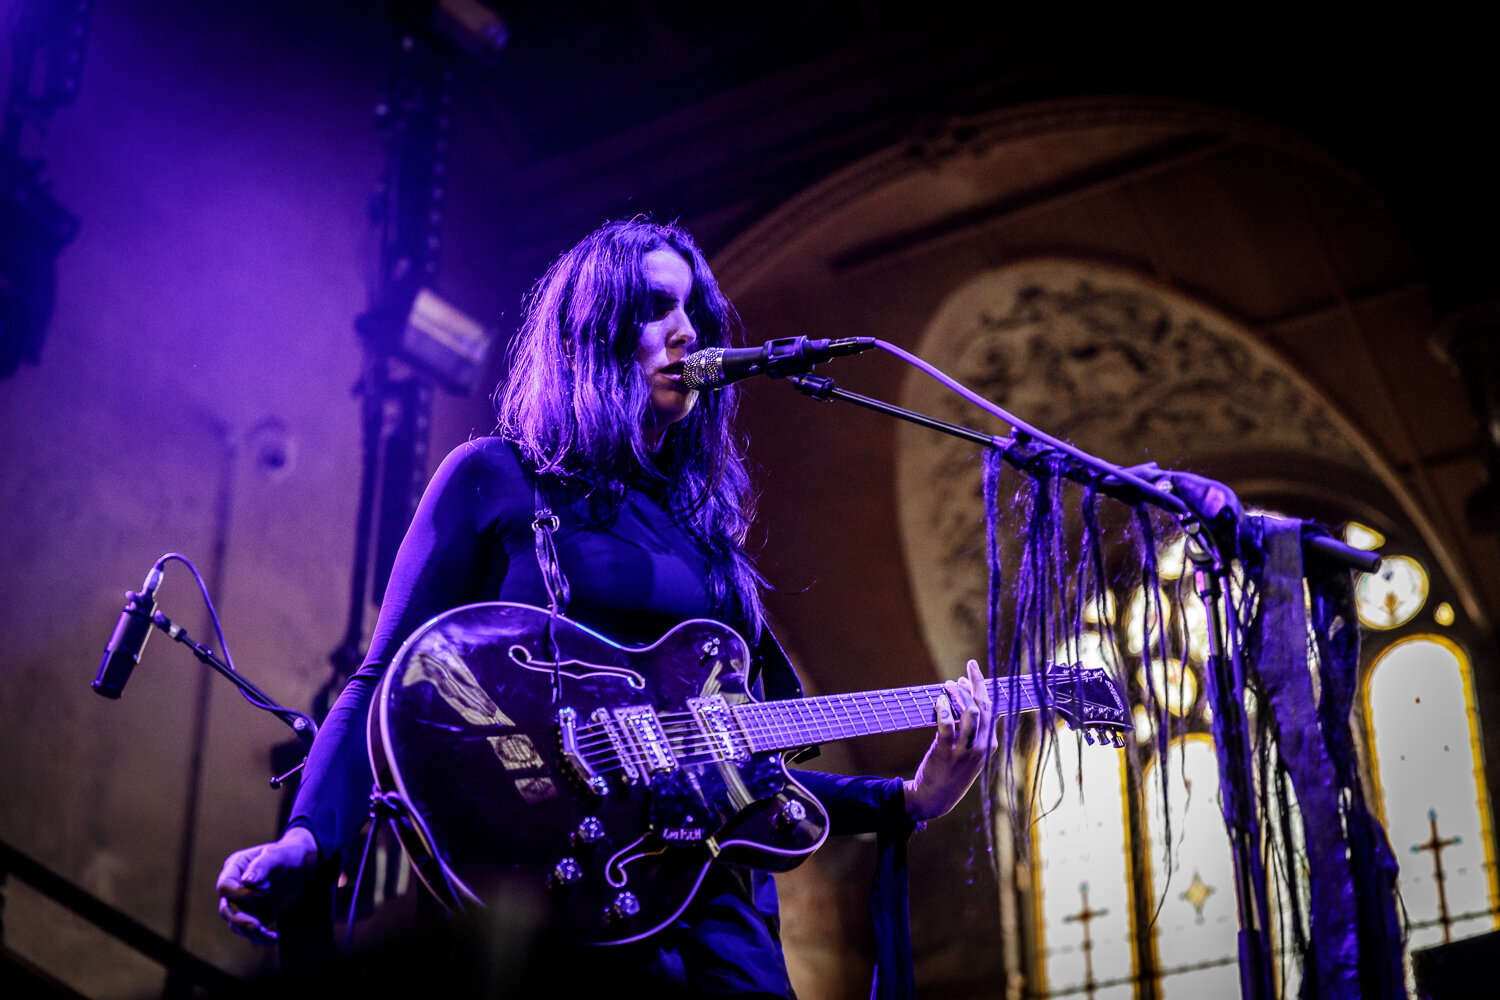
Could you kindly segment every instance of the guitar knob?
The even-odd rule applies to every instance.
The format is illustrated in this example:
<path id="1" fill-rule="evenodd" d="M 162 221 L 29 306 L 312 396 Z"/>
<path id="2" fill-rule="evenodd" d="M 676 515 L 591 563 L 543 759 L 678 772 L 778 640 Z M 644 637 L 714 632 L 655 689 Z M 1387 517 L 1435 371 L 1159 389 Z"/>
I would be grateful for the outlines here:
<path id="1" fill-rule="evenodd" d="M 775 822 L 778 828 L 785 829 L 795 827 L 807 818 L 807 811 L 805 805 L 797 800 L 790 800 L 784 804 L 778 812 Z"/>
<path id="2" fill-rule="evenodd" d="M 640 914 L 640 904 L 638 898 L 632 893 L 628 891 L 623 891 L 616 896 L 609 910 L 609 916 L 613 919 L 628 919 Z"/>
<path id="3" fill-rule="evenodd" d="M 605 831 L 602 823 L 596 816 L 587 816 L 579 824 L 573 835 L 574 842 L 578 844 L 591 844 L 604 839 Z"/>
<path id="4" fill-rule="evenodd" d="M 568 886 L 578 883 L 583 877 L 583 869 L 573 857 L 565 857 L 558 861 L 548 879 L 550 885 L 554 887 Z"/>

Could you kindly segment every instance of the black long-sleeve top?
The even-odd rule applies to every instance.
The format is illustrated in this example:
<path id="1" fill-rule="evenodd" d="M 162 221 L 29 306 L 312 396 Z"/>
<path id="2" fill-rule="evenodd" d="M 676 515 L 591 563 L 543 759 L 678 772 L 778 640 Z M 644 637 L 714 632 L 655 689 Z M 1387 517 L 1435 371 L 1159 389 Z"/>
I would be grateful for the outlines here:
<path id="1" fill-rule="evenodd" d="M 371 783 L 365 723 L 376 685 L 407 635 L 441 612 L 478 601 L 499 600 L 546 606 L 547 594 L 536 555 L 533 527 L 537 481 L 509 441 L 484 437 L 459 446 L 444 459 L 425 492 L 395 561 L 367 657 L 332 707 L 310 755 L 290 822 L 312 831 L 324 855 L 343 850 L 364 822 Z M 697 545 L 648 490 L 630 489 L 617 515 L 602 522 L 584 490 L 544 476 L 547 503 L 561 516 L 555 536 L 558 560 L 571 588 L 567 616 L 619 642 L 651 642 L 678 622 L 711 615 L 706 563 Z M 775 884 L 767 873 L 716 863 L 681 919 L 643 943 L 607 949 L 632 953 L 634 965 L 703 994 L 751 991 L 791 995 L 781 950 Z M 802 770 L 796 777 L 828 809 L 833 833 L 879 832 L 904 837 L 907 828 L 900 780 L 846 777 Z M 799 697 L 800 682 L 769 630 L 763 630 L 753 653 L 752 674 L 768 698 Z"/>

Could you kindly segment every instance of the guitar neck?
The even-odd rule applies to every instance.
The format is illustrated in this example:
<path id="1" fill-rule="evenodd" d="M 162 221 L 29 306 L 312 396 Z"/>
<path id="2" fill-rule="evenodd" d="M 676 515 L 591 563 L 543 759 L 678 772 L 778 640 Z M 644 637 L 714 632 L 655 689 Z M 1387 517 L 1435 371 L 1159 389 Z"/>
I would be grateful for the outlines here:
<path id="1" fill-rule="evenodd" d="M 733 711 L 753 751 L 759 752 L 800 748 L 821 742 L 935 726 L 935 705 L 944 692 L 942 683 L 918 686 L 738 705 Z M 1021 714 L 1038 709 L 1039 695 L 1031 675 L 988 679 L 996 717 Z"/>

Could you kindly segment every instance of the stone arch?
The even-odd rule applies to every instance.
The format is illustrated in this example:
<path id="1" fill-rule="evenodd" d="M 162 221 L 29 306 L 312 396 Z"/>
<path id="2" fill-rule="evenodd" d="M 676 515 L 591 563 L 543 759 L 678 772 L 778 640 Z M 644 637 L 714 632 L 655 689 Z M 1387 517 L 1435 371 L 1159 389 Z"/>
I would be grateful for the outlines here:
<path id="1" fill-rule="evenodd" d="M 1313 463 L 1360 469 L 1374 450 L 1326 399 L 1246 329 L 1220 313 L 1132 272 L 1088 262 L 1052 258 L 1016 262 L 972 277 L 945 300 L 918 341 L 918 355 L 1019 418 L 1106 460 L 1127 466 L 1153 460 L 1163 468 L 1198 472 L 1205 464 L 1231 466 L 1238 452 L 1277 455 L 1288 469 Z M 985 607 L 985 567 L 972 557 L 973 539 L 985 537 L 979 469 L 971 459 L 972 444 L 903 424 L 897 435 L 897 491 L 903 541 L 928 644 L 941 663 L 985 642 L 972 609 Z M 960 423 L 973 409 L 924 373 L 912 370 L 904 382 L 901 406 Z"/>
<path id="2" fill-rule="evenodd" d="M 1079 338 L 1067 325 L 1113 316 L 1115 348 L 1147 353 L 1128 362 L 1117 353 L 1112 392 L 1132 398 L 1134 425 L 1104 436 L 1096 452 L 1127 465 L 1150 458 L 1235 482 L 1235 464 L 1243 457 L 1258 483 L 1285 487 L 1309 477 L 1326 496 L 1358 496 L 1425 543 L 1477 623 L 1485 620 L 1449 525 L 1430 521 L 1431 498 L 1397 471 L 1402 430 L 1373 432 L 1379 406 L 1340 396 L 1341 361 L 1318 321 L 1292 330 L 1275 328 L 1280 316 L 1336 313 L 1355 326 L 1365 302 L 1351 304 L 1344 266 L 1352 247 L 1378 244 L 1398 282 L 1407 333 L 1419 341 L 1429 322 L 1405 237 L 1372 190 L 1334 158 L 1290 132 L 1221 108 L 1165 100 L 1089 98 L 1046 102 L 922 123 L 905 141 L 853 164 L 776 209 L 715 256 L 716 271 L 744 314 L 752 341 L 790 335 L 879 337 L 919 354 L 936 347 L 934 329 L 957 321 L 950 310 L 979 308 L 968 320 L 977 331 L 983 309 L 1017 323 L 1022 287 L 1038 288 L 1039 302 L 1056 313 L 1041 328 Z M 807 416 L 798 404 L 755 405 L 756 386 L 746 409 L 753 435 L 763 427 L 773 441 L 798 440 L 806 455 L 857 460 L 870 491 L 856 501 L 863 521 L 908 524 L 914 504 L 935 505 L 898 484 L 939 480 L 902 471 L 912 431 L 862 424 L 855 442 L 852 417 Z M 926 358 L 975 385 L 1012 381 L 1020 417 L 1089 448 L 1107 415 L 1075 391 L 1066 413 L 1029 393 L 1027 379 L 989 369 L 960 345 L 952 356 Z M 864 602 L 850 588 L 849 608 L 878 604 L 869 592 L 899 585 L 920 591 L 940 575 L 922 540 L 903 542 L 909 579 L 862 560 L 870 543 L 839 524 L 818 538 L 820 559 L 855 567 L 866 584 Z M 850 503 L 834 477 L 790 454 L 769 459 L 767 509 L 775 518 L 778 493 L 792 493 L 785 518 Z M 1158 373 L 1176 364 L 1170 386 L 1135 398 L 1122 378 L 1138 364 Z M 1039 387 L 1109 365 L 1108 350 L 1060 362 Z M 907 391 L 906 371 L 888 371 L 869 379 L 870 394 L 893 400 Z M 1235 380 L 1273 395 L 1281 417 L 1262 411 Z M 1217 428 L 1213 441 L 1178 442 L 1184 429 L 1206 421 Z M 1195 264 L 1233 242 L 1236 257 L 1221 271 Z M 1168 332 L 1156 331 L 1131 309 L 1153 311 Z M 1257 190 L 1270 192 L 1249 211 L 1241 204 Z M 828 373 L 854 377 L 856 360 Z M 1236 422 L 1249 420 L 1253 433 L 1235 433 Z"/>

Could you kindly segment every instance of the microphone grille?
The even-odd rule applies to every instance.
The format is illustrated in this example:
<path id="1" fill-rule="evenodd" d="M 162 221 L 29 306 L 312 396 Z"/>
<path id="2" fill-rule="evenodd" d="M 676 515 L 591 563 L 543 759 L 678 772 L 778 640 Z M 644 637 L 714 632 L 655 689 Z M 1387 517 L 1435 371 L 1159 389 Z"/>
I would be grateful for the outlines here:
<path id="1" fill-rule="evenodd" d="M 722 361 L 724 348 L 715 347 L 694 352 L 684 358 L 681 379 L 682 384 L 690 389 L 696 390 L 720 388 L 728 383 L 724 376 Z"/>

